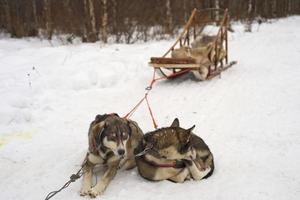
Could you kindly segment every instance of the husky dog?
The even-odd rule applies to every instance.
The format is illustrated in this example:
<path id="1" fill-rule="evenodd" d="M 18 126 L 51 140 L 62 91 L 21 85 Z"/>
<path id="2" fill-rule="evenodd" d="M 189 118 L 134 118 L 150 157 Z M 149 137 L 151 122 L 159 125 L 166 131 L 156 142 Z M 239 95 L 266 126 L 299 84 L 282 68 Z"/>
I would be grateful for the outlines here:
<path id="1" fill-rule="evenodd" d="M 174 58 L 189 58 L 189 52 L 190 48 L 187 46 L 183 46 L 177 49 L 174 49 L 171 53 L 171 57 Z"/>
<path id="2" fill-rule="evenodd" d="M 89 140 L 89 151 L 84 166 L 83 183 L 82 188 L 80 193 L 82 196 L 86 195 L 90 195 L 91 197 L 95 197 L 99 194 L 103 193 L 106 188 L 117 172 L 119 168 L 131 169 L 136 165 L 133 152 L 139 143 L 143 136 L 142 130 L 139 127 L 136 122 L 121 118 L 116 114 L 105 114 L 103 115 L 97 115 L 94 121 L 90 125 L 88 136 Z M 102 165 L 108 168 L 101 179 L 93 188 L 92 185 L 93 169 L 95 165 Z"/>
<path id="3" fill-rule="evenodd" d="M 215 63 L 218 62 L 222 62 L 222 60 L 226 57 L 226 53 L 219 39 L 215 36 L 205 35 L 201 35 L 203 36 L 196 40 L 191 43 L 191 47 L 187 46 L 182 46 L 176 49 L 173 49 L 171 53 L 171 58 L 176 58 L 180 59 L 185 58 L 191 58 L 195 60 L 196 64 L 199 64 L 199 69 L 197 70 L 192 70 L 193 73 L 196 78 L 200 80 L 206 80 L 208 75 L 209 75 L 209 67 Z M 218 43 L 217 48 L 215 45 L 215 41 Z"/>
<path id="4" fill-rule="evenodd" d="M 199 137 L 192 133 L 194 126 L 187 130 L 179 127 L 179 120 L 176 118 L 170 127 L 162 128 L 158 130 L 145 134 L 143 139 L 135 150 L 137 167 L 141 176 L 149 180 L 155 181 L 168 180 L 175 182 L 183 182 L 187 179 L 201 180 L 200 179 L 209 177 L 213 173 L 214 167 L 213 156 L 205 142 Z"/>
<path id="5" fill-rule="evenodd" d="M 209 44 L 214 42 L 217 38 L 217 36 L 212 35 L 214 36 L 206 35 L 205 34 L 203 35 L 198 39 L 197 39 L 191 43 L 192 48 L 197 48 L 207 46 Z"/>

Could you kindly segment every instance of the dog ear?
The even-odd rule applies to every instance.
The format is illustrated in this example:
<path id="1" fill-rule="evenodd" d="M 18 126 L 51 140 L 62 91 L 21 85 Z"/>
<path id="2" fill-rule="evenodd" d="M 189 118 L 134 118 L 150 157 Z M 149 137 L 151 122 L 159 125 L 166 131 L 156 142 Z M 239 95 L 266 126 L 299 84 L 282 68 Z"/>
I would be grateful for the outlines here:
<path id="1" fill-rule="evenodd" d="M 135 128 L 137 128 L 133 125 L 132 124 L 129 120 L 126 120 L 126 123 L 128 127 L 129 131 L 128 133 L 130 137 L 132 134 L 132 129 Z M 133 127 L 132 128 L 132 126 L 133 126 Z"/>
<path id="2" fill-rule="evenodd" d="M 195 126 L 194 124 L 192 127 L 186 130 L 187 135 L 188 133 L 187 142 L 189 142 L 192 134 L 192 130 L 196 127 Z"/>
<path id="3" fill-rule="evenodd" d="M 99 123 L 94 126 L 92 130 L 94 134 L 101 135 L 104 130 L 106 127 L 107 126 L 105 122 L 103 121 Z"/>
<path id="4" fill-rule="evenodd" d="M 188 133 L 191 133 L 192 131 L 195 127 L 195 125 L 192 126 L 192 127 L 186 130 Z"/>
<path id="5" fill-rule="evenodd" d="M 179 122 L 178 118 L 175 118 L 171 125 L 171 127 L 179 127 Z"/>

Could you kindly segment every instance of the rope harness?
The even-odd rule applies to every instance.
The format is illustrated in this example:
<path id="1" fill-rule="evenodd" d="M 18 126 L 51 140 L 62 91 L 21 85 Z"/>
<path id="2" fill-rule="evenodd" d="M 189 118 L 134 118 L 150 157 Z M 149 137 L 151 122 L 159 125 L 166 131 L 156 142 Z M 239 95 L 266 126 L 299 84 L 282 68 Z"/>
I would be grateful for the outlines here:
<path id="1" fill-rule="evenodd" d="M 145 99 L 148 109 L 149 113 L 151 117 L 154 128 L 157 129 L 158 126 L 154 117 L 151 107 L 149 103 L 148 96 L 149 92 L 152 90 L 153 86 L 156 81 L 163 80 L 176 77 L 177 76 L 181 75 L 191 70 L 189 69 L 185 69 L 178 72 L 176 72 L 168 76 L 157 78 L 155 76 L 155 70 L 154 68 L 153 73 L 152 80 L 151 80 L 149 85 L 145 88 L 146 92 L 145 92 L 144 96 L 133 108 L 133 109 L 128 112 L 123 118 L 128 119 L 130 118 L 137 109 L 143 102 Z"/>

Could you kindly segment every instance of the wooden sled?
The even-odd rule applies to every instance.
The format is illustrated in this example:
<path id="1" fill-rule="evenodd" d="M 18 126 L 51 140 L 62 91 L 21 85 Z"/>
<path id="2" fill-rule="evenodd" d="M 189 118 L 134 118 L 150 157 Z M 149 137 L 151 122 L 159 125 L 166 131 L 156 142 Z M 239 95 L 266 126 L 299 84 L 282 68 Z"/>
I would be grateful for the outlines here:
<path id="1" fill-rule="evenodd" d="M 190 17 L 178 39 L 176 41 L 162 57 L 151 57 L 149 64 L 150 66 L 155 68 L 157 73 L 167 78 L 171 77 L 173 78 L 172 74 L 176 74 L 183 75 L 179 72 L 187 72 L 192 71 L 195 77 L 201 80 L 207 80 L 221 74 L 221 72 L 229 68 L 236 63 L 235 61 L 228 63 L 228 26 L 229 18 L 227 8 L 226 10 L 220 9 L 211 9 L 206 9 L 200 10 L 194 9 Z M 212 25 L 218 28 L 217 35 L 207 35 L 204 32 L 204 28 L 208 25 Z"/>

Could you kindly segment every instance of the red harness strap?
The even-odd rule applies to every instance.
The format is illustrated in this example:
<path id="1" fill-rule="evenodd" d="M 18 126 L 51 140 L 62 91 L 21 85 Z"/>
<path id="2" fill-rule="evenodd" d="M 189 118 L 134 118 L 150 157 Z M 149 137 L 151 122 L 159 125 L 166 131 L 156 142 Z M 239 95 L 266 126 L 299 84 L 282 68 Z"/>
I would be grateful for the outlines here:
<path id="1" fill-rule="evenodd" d="M 144 97 L 134 106 L 132 110 L 123 117 L 127 119 L 130 118 L 137 109 L 142 103 L 145 99 L 147 104 L 147 105 L 152 121 L 154 127 L 156 130 L 158 126 L 152 112 L 152 110 L 149 103 L 148 99 L 148 95 L 153 86 L 156 81 L 161 80 L 167 79 L 170 78 L 177 76 L 178 76 L 187 72 L 191 70 L 190 69 L 186 69 L 172 74 L 166 77 L 155 78 L 155 70 L 154 68 L 153 75 L 152 79 L 148 87 L 146 87 L 146 91 Z"/>

